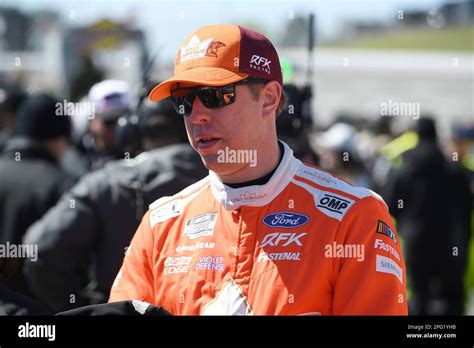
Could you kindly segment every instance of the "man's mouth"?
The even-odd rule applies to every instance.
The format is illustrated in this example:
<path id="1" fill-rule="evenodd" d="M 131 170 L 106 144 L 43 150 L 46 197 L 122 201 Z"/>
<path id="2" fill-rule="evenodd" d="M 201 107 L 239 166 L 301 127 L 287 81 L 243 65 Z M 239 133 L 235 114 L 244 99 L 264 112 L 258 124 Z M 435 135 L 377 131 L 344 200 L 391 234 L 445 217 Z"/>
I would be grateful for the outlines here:
<path id="1" fill-rule="evenodd" d="M 208 137 L 200 137 L 202 138 L 198 138 L 197 143 L 198 149 L 203 150 L 209 149 L 219 142 L 220 138 Z"/>

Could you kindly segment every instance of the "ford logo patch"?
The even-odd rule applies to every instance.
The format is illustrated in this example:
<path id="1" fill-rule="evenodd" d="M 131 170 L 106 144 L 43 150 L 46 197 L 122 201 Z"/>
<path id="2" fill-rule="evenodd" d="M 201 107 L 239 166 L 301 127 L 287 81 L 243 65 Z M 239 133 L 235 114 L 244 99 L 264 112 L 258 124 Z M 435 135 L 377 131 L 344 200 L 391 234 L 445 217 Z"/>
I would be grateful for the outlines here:
<path id="1" fill-rule="evenodd" d="M 290 212 L 279 212 L 277 213 L 269 214 L 262 220 L 266 225 L 270 227 L 285 228 L 295 228 L 301 226 L 305 224 L 310 220 L 308 216 L 302 214 Z"/>

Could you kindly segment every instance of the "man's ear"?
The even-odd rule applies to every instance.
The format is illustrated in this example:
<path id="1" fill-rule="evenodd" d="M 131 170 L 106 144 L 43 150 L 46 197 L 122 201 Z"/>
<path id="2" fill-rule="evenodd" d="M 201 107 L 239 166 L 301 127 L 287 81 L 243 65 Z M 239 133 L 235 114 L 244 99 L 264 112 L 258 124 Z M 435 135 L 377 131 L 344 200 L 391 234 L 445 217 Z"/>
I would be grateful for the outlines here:
<path id="1" fill-rule="evenodd" d="M 271 82 L 266 83 L 262 91 L 263 103 L 262 107 L 263 111 L 263 118 L 270 117 L 274 117 L 281 97 L 282 91 L 282 86 L 278 82 L 274 81 L 269 81 Z"/>

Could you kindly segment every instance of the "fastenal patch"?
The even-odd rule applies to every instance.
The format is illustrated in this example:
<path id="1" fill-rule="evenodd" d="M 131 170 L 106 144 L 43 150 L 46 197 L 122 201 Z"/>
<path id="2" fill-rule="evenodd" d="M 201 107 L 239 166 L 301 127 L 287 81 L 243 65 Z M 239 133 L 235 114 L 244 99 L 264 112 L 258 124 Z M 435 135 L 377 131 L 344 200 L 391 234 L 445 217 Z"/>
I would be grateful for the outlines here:
<path id="1" fill-rule="evenodd" d="M 271 253 L 267 253 L 263 251 L 261 251 L 257 259 L 257 263 L 268 261 L 277 261 L 282 260 L 297 261 L 301 261 L 301 253 L 299 252 L 293 252 Z"/>
<path id="2" fill-rule="evenodd" d="M 377 226 L 377 231 L 375 232 L 385 235 L 394 241 L 394 243 L 397 243 L 396 235 L 394 231 L 385 223 L 379 220 Z"/>
<path id="3" fill-rule="evenodd" d="M 399 253 L 389 244 L 385 243 L 380 239 L 377 238 L 375 241 L 374 248 L 376 249 L 380 249 L 386 251 L 390 253 L 398 259 L 399 262 L 400 260 L 401 262 Z"/>
<path id="4" fill-rule="evenodd" d="M 214 228 L 216 223 L 217 213 L 206 213 L 186 220 L 185 227 L 183 232 L 183 236 L 187 236 L 190 239 L 196 239 L 205 236 L 213 236 Z"/>

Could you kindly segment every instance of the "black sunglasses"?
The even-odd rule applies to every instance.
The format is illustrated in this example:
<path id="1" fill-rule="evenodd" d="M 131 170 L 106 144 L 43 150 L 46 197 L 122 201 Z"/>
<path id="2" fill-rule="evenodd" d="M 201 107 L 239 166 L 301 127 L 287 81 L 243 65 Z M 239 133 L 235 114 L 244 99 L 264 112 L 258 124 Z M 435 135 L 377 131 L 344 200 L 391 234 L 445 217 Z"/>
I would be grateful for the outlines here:
<path id="1" fill-rule="evenodd" d="M 243 84 L 254 84 L 261 83 L 266 84 L 268 80 L 250 77 L 228 85 L 215 87 L 213 86 L 200 86 L 176 88 L 171 90 L 171 99 L 176 112 L 181 115 L 189 115 L 192 111 L 194 101 L 196 96 L 197 96 L 203 105 L 208 108 L 217 108 L 229 105 L 236 101 L 236 85 Z"/>

